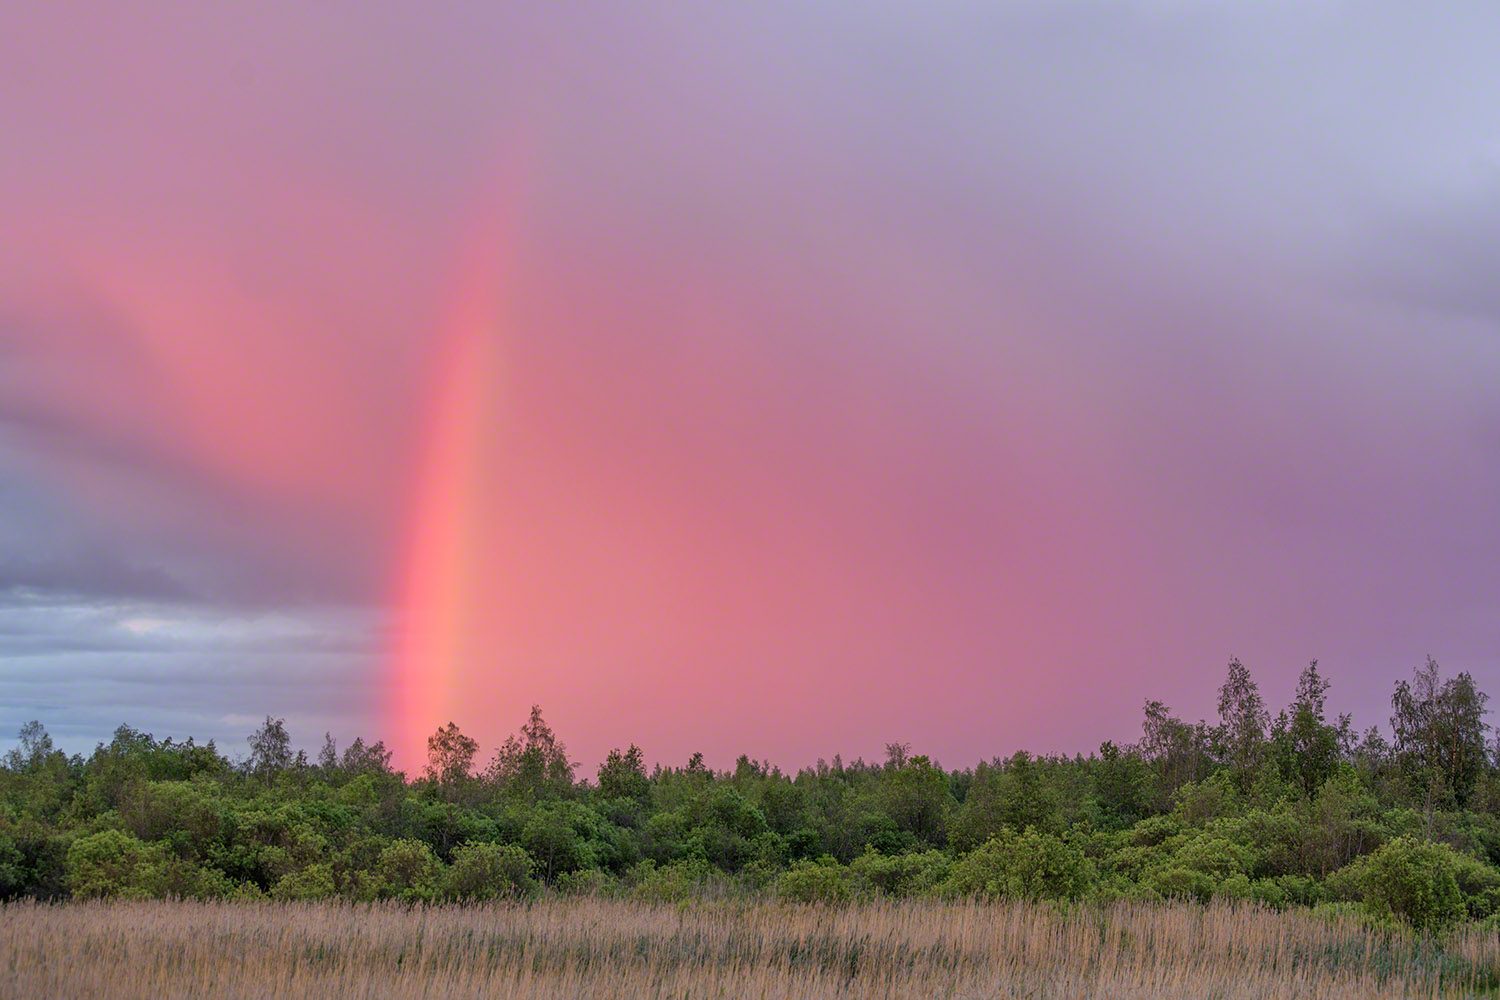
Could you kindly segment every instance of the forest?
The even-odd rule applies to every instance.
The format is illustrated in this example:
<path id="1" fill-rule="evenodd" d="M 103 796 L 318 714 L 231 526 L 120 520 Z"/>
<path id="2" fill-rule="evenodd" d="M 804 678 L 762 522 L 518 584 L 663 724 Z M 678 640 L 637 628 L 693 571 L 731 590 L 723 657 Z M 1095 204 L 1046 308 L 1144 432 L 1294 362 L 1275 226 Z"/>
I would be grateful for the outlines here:
<path id="1" fill-rule="evenodd" d="M 1389 728 L 1360 731 L 1328 708 L 1329 684 L 1313 661 L 1301 674 L 1293 703 L 1272 714 L 1245 665 L 1233 659 L 1220 689 L 1217 721 L 1184 722 L 1159 701 L 1146 702 L 1140 739 L 1130 744 L 1105 743 L 1088 756 L 1015 754 L 954 771 L 895 742 L 880 761 L 819 761 L 792 774 L 742 756 L 732 770 L 713 770 L 697 754 L 680 766 L 648 768 L 641 747 L 612 750 L 594 775 L 581 775 L 539 710 L 490 757 L 451 722 L 431 735 L 425 772 L 413 777 L 394 770 L 383 743 L 358 740 L 341 749 L 329 737 L 315 759 L 296 749 L 283 721 L 269 717 L 234 760 L 211 743 L 175 742 L 122 726 L 87 757 L 59 752 L 40 723 L 28 723 L 0 767 L 0 896 L 7 900 L 121 899 L 475 901 L 575 896 L 653 902 L 726 897 L 863 905 L 885 899 L 1253 902 L 1269 909 L 1313 908 L 1416 929 L 1500 926 L 1500 741 L 1489 741 L 1485 695 L 1466 672 L 1448 677 L 1431 658 L 1392 691 Z"/>

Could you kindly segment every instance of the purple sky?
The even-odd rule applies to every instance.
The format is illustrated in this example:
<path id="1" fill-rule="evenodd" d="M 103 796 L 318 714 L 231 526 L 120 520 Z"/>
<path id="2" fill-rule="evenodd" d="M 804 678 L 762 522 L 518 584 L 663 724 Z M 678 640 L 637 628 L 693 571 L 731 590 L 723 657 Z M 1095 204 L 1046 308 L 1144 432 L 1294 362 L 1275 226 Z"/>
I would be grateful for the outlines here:
<path id="1" fill-rule="evenodd" d="M 1243 658 L 1276 708 L 1314 656 L 1359 726 L 1386 722 L 1390 688 L 1428 655 L 1500 688 L 1500 126 L 1500 9 L 1491 4 L 1167 3 L 825 4 L 501 10 L 501 5 L 261 3 L 236 14 L 190 4 L 35 5 L 9 19 L 0 50 L 0 571 L 0 734 L 40 717 L 66 749 L 86 750 L 124 720 L 162 735 L 214 737 L 236 752 L 258 717 L 284 714 L 299 741 L 379 735 L 398 591 L 443 323 L 468 240 L 502 241 L 507 265 L 471 504 L 489 515 L 468 542 L 484 571 L 466 590 L 477 656 L 450 692 L 463 726 L 493 747 L 537 700 L 585 762 L 630 739 L 667 761 L 701 748 L 719 766 L 741 751 L 794 766 L 903 739 L 955 766 L 1024 747 L 1073 751 L 1135 736 L 1145 697 L 1209 716 L 1227 658 Z M 504 231 L 485 230 L 496 197 L 506 203 Z"/>

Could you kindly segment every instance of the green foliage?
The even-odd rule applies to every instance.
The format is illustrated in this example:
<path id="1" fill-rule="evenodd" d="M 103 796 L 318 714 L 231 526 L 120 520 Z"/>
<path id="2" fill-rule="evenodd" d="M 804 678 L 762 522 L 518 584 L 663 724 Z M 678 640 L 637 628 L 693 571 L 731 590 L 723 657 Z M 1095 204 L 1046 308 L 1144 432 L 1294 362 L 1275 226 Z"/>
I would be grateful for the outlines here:
<path id="1" fill-rule="evenodd" d="M 706 882 L 722 876 L 702 858 L 692 858 L 659 866 L 649 859 L 641 862 L 627 873 L 626 880 L 631 898 L 653 902 L 680 902 L 696 895 Z"/>
<path id="2" fill-rule="evenodd" d="M 849 901 L 854 895 L 852 872 L 841 864 L 826 856 L 815 861 L 805 860 L 794 863 L 788 870 L 783 873 L 777 883 L 777 896 L 784 901 L 802 903 L 840 903 Z"/>
<path id="3" fill-rule="evenodd" d="M 503 845 L 483 842 L 463 844 L 454 851 L 447 879 L 447 894 L 453 898 L 467 900 L 485 900 L 499 898 L 522 898 L 534 895 L 539 888 L 533 876 L 536 864 L 525 850 L 515 845 Z"/>
<path id="4" fill-rule="evenodd" d="M 905 759 L 904 749 L 901 754 L 892 754 L 876 786 L 872 797 L 882 813 L 891 820 L 897 830 L 910 835 L 917 843 L 942 844 L 944 839 L 947 815 L 953 803 L 946 774 L 924 755 Z"/>
<path id="5" fill-rule="evenodd" d="M 1017 753 L 1000 769 L 981 764 L 976 769 L 964 802 L 952 821 L 950 835 L 954 845 L 960 851 L 970 850 L 1007 830 L 1014 832 L 1031 827 L 1055 832 L 1062 825 L 1055 791 L 1046 785 L 1043 774 L 1030 754 L 1023 751 Z"/>
<path id="6" fill-rule="evenodd" d="M 411 901 L 425 901 L 437 898 L 441 893 L 443 875 L 442 866 L 428 845 L 420 841 L 404 839 L 393 842 L 380 853 L 375 871 L 374 888 L 379 897 Z"/>
<path id="7" fill-rule="evenodd" d="M 1462 919 L 1466 914 L 1465 899 L 1457 881 L 1461 858 L 1445 845 L 1401 837 L 1384 845 L 1374 853 L 1358 860 L 1330 877 L 1327 884 L 1330 895 L 1336 899 L 1360 898 L 1370 912 L 1376 915 L 1391 915 L 1421 929 L 1439 927 Z"/>
<path id="8" fill-rule="evenodd" d="M 110 829 L 77 839 L 68 849 L 65 864 L 68 888 L 75 898 L 122 898 L 215 897 L 226 895 L 232 890 L 232 884 L 221 872 L 201 870 L 188 862 L 173 857 L 159 845 L 146 844 L 126 831 Z"/>
<path id="9" fill-rule="evenodd" d="M 564 747 L 536 710 L 480 778 L 472 774 L 478 747 L 451 724 L 434 735 L 430 773 L 414 782 L 392 768 L 384 745 L 355 739 L 340 755 L 330 737 L 314 765 L 293 748 L 283 722 L 267 717 L 244 765 L 230 765 L 211 744 L 178 743 L 122 726 L 86 759 L 62 754 L 40 724 L 28 724 L 0 767 L 0 899 L 203 897 L 372 900 L 513 899 L 549 892 L 602 894 L 675 901 L 761 891 L 789 901 L 967 895 L 1024 899 L 1238 899 L 1275 907 L 1328 905 L 1432 930 L 1461 920 L 1500 923 L 1500 760 L 1483 751 L 1485 699 L 1467 674 L 1444 680 L 1432 662 L 1396 692 L 1393 742 L 1372 731 L 1356 741 L 1346 718 L 1327 720 L 1327 684 L 1313 664 L 1302 673 L 1295 700 L 1271 723 L 1247 670 L 1236 663 L 1222 693 L 1218 725 L 1178 721 L 1160 702 L 1149 702 L 1139 744 L 1104 744 L 1092 758 L 1024 754 L 954 772 L 895 743 L 880 763 L 825 761 L 792 775 L 742 756 L 730 771 L 715 771 L 696 753 L 683 767 L 648 769 L 640 747 L 612 751 L 597 771 L 598 784 L 576 783 Z"/>
<path id="10" fill-rule="evenodd" d="M 1096 878 L 1094 866 L 1078 848 L 1051 834 L 1029 829 L 1020 834 L 1009 833 L 989 841 L 955 863 L 943 889 L 952 894 L 1030 900 L 1049 898 L 1079 898 L 1087 891 Z"/>
<path id="11" fill-rule="evenodd" d="M 651 785 L 645 769 L 644 753 L 638 745 L 632 744 L 624 751 L 612 749 L 598 771 L 598 788 L 600 796 L 605 799 L 625 799 L 641 802 L 649 801 Z"/>
<path id="12" fill-rule="evenodd" d="M 328 864 L 316 864 L 295 872 L 290 872 L 277 881 L 270 894 L 274 900 L 309 900 L 327 898 L 335 895 L 336 889 L 332 866 Z"/>
<path id="13" fill-rule="evenodd" d="M 948 878 L 953 864 L 951 856 L 944 851 L 930 850 L 925 852 L 897 855 L 883 855 L 871 849 L 850 863 L 849 870 L 858 882 L 881 894 L 898 897 L 926 895 L 932 893 Z"/>
<path id="14" fill-rule="evenodd" d="M 68 851 L 66 866 L 70 891 L 77 898 L 110 898 L 125 896 L 147 895 L 149 882 L 145 875 L 152 853 L 147 845 L 131 834 L 120 830 L 105 830 L 75 841 Z"/>
<path id="15" fill-rule="evenodd" d="M 594 853 L 588 840 L 579 834 L 589 830 L 588 813 L 565 802 L 536 807 L 520 833 L 520 843 L 529 855 L 536 860 L 539 870 L 548 881 L 560 874 L 591 866 L 594 860 Z"/>
<path id="16" fill-rule="evenodd" d="M 1478 691 L 1471 676 L 1465 672 L 1443 681 L 1437 663 L 1429 656 L 1424 666 L 1416 671 L 1413 681 L 1399 683 L 1392 699 L 1393 714 L 1391 720 L 1395 756 L 1404 777 L 1421 800 L 1427 813 L 1450 804 L 1465 805 L 1489 761 L 1485 735 L 1489 727 L 1482 721 L 1488 696 Z"/>

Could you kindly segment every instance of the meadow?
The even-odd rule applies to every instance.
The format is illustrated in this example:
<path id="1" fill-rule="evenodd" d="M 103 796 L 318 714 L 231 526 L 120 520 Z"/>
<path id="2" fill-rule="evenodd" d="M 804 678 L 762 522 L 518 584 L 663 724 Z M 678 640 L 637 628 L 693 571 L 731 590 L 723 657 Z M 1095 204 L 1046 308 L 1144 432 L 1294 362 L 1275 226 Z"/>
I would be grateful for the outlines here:
<path id="1" fill-rule="evenodd" d="M 1154 904 L 1123 901 L 1105 906 L 978 902 L 876 901 L 845 906 L 732 900 L 672 904 L 574 897 L 526 904 L 445 905 L 103 901 L 64 904 L 12 903 L 0 908 L 0 995 L 19 997 L 122 998 L 251 997 L 436 998 L 460 997 L 701 998 L 1185 998 L 1389 998 L 1493 996 L 1500 979 L 1500 938 L 1468 927 L 1433 937 L 1398 925 L 1378 926 L 1353 913 L 1276 912 L 1251 904 Z"/>

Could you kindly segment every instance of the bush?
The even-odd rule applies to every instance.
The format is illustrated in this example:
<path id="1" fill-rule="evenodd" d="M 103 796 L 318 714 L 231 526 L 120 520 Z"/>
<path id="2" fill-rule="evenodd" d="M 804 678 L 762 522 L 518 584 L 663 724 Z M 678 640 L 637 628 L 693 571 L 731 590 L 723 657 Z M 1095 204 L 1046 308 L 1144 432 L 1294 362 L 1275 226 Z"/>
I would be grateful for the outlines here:
<path id="1" fill-rule="evenodd" d="M 231 894 L 235 886 L 222 872 L 199 868 L 190 862 L 169 856 L 161 844 L 146 844 L 128 832 L 111 828 L 74 841 L 66 855 L 65 870 L 68 886 L 75 898 L 124 898 L 137 899 L 175 897 L 213 898 Z"/>
<path id="2" fill-rule="evenodd" d="M 425 842 L 405 839 L 395 841 L 382 851 L 377 862 L 374 881 L 375 892 L 382 898 L 392 898 L 410 901 L 426 901 L 438 896 L 442 878 L 441 864 Z"/>
<path id="3" fill-rule="evenodd" d="M 1160 895 L 1148 886 L 1141 885 L 1122 875 L 1113 875 L 1093 886 L 1088 897 L 1097 904 L 1107 905 L 1123 900 L 1160 902 Z"/>
<path id="4" fill-rule="evenodd" d="M 144 884 L 151 853 L 147 845 L 129 832 L 111 829 L 78 839 L 68 849 L 65 866 L 69 888 L 75 898 L 141 898 L 150 894 Z"/>
<path id="5" fill-rule="evenodd" d="M 931 892 L 949 876 L 953 861 L 943 852 L 934 850 L 925 852 L 891 856 L 868 850 L 849 865 L 850 871 L 861 882 L 885 895 L 896 896 L 909 896 Z"/>
<path id="6" fill-rule="evenodd" d="M 480 842 L 463 844 L 454 850 L 447 880 L 447 892 L 450 897 L 467 900 L 528 897 L 536 893 L 538 886 L 532 875 L 536 865 L 525 850 L 518 846 Z"/>
<path id="7" fill-rule="evenodd" d="M 580 896 L 612 897 L 618 895 L 620 890 L 619 880 L 609 873 L 596 869 L 584 869 L 561 874 L 556 881 L 556 890 L 563 895 Z"/>
<path id="8" fill-rule="evenodd" d="M 1081 897 L 1097 879 L 1094 866 L 1077 848 L 1052 835 L 1029 829 L 1025 832 L 992 839 L 955 863 L 951 874 L 942 887 L 947 893 L 1030 900 Z"/>
<path id="9" fill-rule="evenodd" d="M 1464 854 L 1454 854 L 1455 877 L 1469 916 L 1474 919 L 1484 919 L 1500 912 L 1500 871 L 1483 861 Z"/>
<path id="10" fill-rule="evenodd" d="M 0 832 L 0 899 L 9 899 L 19 891 L 25 882 L 24 857 L 11 838 Z"/>
<path id="11" fill-rule="evenodd" d="M 281 901 L 322 899 L 332 897 L 336 891 L 331 864 L 316 864 L 297 872 L 290 873 L 282 877 L 271 890 L 271 898 Z"/>
<path id="12" fill-rule="evenodd" d="M 1144 882 L 1164 899 L 1191 899 L 1201 901 L 1208 901 L 1214 893 L 1216 886 L 1214 879 L 1207 873 L 1188 867 L 1178 865 L 1150 871 Z"/>
<path id="13" fill-rule="evenodd" d="M 1252 848 L 1239 844 L 1220 836 L 1205 834 L 1186 841 L 1172 855 L 1171 864 L 1204 873 L 1217 883 L 1236 875 L 1251 875 L 1255 867 L 1255 852 Z"/>
<path id="14" fill-rule="evenodd" d="M 847 902 L 853 895 L 849 869 L 826 856 L 816 861 L 799 861 L 782 874 L 777 883 L 777 894 L 779 898 L 792 902 L 813 902 L 836 903 Z"/>
<path id="15" fill-rule="evenodd" d="M 700 857 L 659 866 L 649 860 L 641 862 L 628 871 L 627 876 L 631 884 L 630 895 L 637 899 L 655 902 L 679 902 L 697 895 L 708 881 L 720 873 Z"/>
<path id="16" fill-rule="evenodd" d="M 1420 929 L 1437 928 L 1464 918 L 1467 912 L 1457 876 L 1462 858 L 1445 845 L 1401 837 L 1387 843 L 1374 853 L 1358 860 L 1330 876 L 1325 887 L 1332 899 L 1343 900 L 1358 897 L 1372 914 L 1394 916 Z"/>

